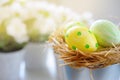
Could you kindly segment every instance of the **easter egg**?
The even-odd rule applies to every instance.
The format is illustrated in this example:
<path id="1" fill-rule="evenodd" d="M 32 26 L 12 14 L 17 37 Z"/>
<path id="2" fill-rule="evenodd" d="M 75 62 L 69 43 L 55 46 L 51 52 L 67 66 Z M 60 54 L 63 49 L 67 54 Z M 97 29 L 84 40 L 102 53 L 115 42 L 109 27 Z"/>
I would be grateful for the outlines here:
<path id="1" fill-rule="evenodd" d="M 64 32 L 65 34 L 67 31 L 68 30 L 71 28 L 76 26 L 77 27 L 81 27 L 85 26 L 82 22 L 76 21 L 72 21 L 74 22 L 69 22 L 69 23 L 65 25 Z"/>
<path id="2" fill-rule="evenodd" d="M 84 52 L 92 52 L 97 50 L 98 46 L 98 44 L 95 37 L 91 31 L 89 31 L 89 29 L 85 27 L 73 27 L 71 28 L 67 31 L 65 36 L 65 40 L 69 47 L 73 50 L 77 50 L 78 49 Z"/>
<path id="3" fill-rule="evenodd" d="M 100 45 L 104 47 L 112 46 L 115 45 L 120 44 L 120 32 L 117 26 L 110 21 L 106 20 L 98 20 L 96 21 L 92 24 L 92 25 L 90 29 L 94 34 L 99 44 Z"/>

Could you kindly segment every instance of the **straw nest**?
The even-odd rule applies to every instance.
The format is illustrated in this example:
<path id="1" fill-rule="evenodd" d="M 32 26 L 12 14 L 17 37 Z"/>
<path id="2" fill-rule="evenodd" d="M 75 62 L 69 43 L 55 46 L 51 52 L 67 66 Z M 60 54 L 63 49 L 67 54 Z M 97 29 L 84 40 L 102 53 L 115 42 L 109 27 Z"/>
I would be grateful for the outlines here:
<path id="1" fill-rule="evenodd" d="M 117 46 L 113 45 L 113 47 L 99 49 L 98 51 L 90 53 L 87 53 L 87 54 L 79 50 L 75 50 L 75 51 L 70 49 L 65 42 L 64 38 L 63 31 L 64 30 L 60 29 L 56 31 L 50 36 L 49 40 L 50 44 L 51 42 L 54 49 L 55 53 L 59 54 L 60 59 L 64 60 L 66 66 L 67 65 L 68 65 L 72 67 L 73 68 L 88 67 L 86 68 L 92 69 L 103 68 L 107 66 L 115 64 L 120 63 L 120 46 Z"/>

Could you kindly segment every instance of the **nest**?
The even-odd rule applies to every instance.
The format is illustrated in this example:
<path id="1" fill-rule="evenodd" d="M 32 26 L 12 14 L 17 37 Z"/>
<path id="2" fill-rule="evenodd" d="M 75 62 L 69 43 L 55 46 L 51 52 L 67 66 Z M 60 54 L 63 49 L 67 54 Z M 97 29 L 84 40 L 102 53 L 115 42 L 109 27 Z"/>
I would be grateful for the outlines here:
<path id="1" fill-rule="evenodd" d="M 64 30 L 60 29 L 56 31 L 50 36 L 49 40 L 50 44 L 51 42 L 54 49 L 55 53 L 59 54 L 59 56 L 63 61 L 64 59 L 65 65 L 68 65 L 72 67 L 73 68 L 78 68 L 85 67 L 91 69 L 103 68 L 108 66 L 111 65 L 115 64 L 120 63 L 120 46 L 118 46 L 112 45 L 115 47 L 103 48 L 98 50 L 98 51 L 90 53 L 87 53 L 87 54 L 79 50 L 75 50 L 75 51 L 70 49 L 67 45 L 64 38 L 63 31 Z"/>

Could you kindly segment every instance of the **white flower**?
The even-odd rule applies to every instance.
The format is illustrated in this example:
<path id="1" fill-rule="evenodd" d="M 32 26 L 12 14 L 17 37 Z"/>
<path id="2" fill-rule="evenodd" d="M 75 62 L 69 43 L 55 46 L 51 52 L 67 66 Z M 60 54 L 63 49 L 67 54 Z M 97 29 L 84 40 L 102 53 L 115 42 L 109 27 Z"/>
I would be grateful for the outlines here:
<path id="1" fill-rule="evenodd" d="M 82 14 L 80 19 L 82 19 L 80 20 L 88 25 L 88 26 L 92 24 L 94 20 L 93 18 L 93 14 L 90 12 L 86 12 Z"/>
<path id="2" fill-rule="evenodd" d="M 21 43 L 29 41 L 28 40 L 28 38 L 26 29 L 26 25 L 18 18 L 13 18 L 13 20 L 12 18 L 6 27 L 7 33 L 7 34 L 11 36 L 15 39 L 17 43 Z"/>
<path id="3" fill-rule="evenodd" d="M 29 17 L 29 12 L 28 11 L 30 10 L 27 9 L 19 3 L 17 2 L 13 3 L 10 7 L 10 9 L 14 17 L 18 17 L 22 19 L 23 20 L 25 20 L 29 18 L 30 16 Z"/>
<path id="4" fill-rule="evenodd" d="M 33 27 L 37 28 L 40 32 L 40 34 L 49 34 L 55 30 L 56 25 L 54 19 L 50 18 L 45 18 L 41 16 L 42 17 L 37 18 L 37 19 L 34 23 Z"/>
<path id="5" fill-rule="evenodd" d="M 55 20 L 57 23 L 57 24 L 61 24 L 59 25 L 64 24 L 71 21 L 78 21 L 80 19 L 80 15 L 79 15 L 70 9 L 68 8 L 62 7 L 64 6 L 60 6 L 59 8 L 58 6 L 54 12 L 53 16 Z"/>
<path id="6" fill-rule="evenodd" d="M 12 14 L 12 13 L 9 7 L 0 7 L 0 23 L 4 20 L 10 18 Z"/>
<path id="7" fill-rule="evenodd" d="M 46 21 L 44 25 L 44 29 L 41 30 L 42 33 L 48 33 L 48 34 L 52 33 L 55 29 L 56 25 L 54 20 L 50 18 L 46 19 Z"/>

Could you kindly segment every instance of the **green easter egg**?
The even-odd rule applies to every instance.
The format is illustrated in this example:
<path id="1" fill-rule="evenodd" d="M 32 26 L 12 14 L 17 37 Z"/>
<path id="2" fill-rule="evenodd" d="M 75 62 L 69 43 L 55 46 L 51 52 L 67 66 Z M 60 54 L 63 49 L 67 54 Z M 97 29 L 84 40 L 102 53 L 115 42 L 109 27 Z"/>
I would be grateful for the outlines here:
<path id="1" fill-rule="evenodd" d="M 116 45 L 120 44 L 120 32 L 118 28 L 115 24 L 110 21 L 106 20 L 98 20 L 94 22 L 90 28 L 90 29 L 94 34 L 99 44 L 100 45 L 104 47 L 113 46 L 113 44 Z"/>

